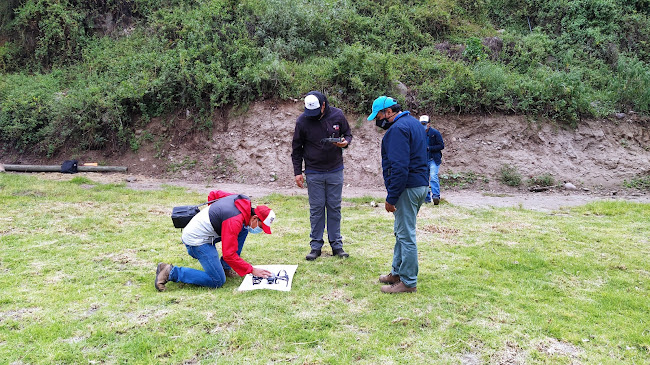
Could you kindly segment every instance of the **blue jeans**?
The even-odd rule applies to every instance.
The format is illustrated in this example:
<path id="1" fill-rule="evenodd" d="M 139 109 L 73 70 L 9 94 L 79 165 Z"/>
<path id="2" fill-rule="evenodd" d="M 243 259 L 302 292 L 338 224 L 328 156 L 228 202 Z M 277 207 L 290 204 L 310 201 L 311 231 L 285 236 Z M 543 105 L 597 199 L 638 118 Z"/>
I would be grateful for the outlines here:
<path id="1" fill-rule="evenodd" d="M 422 187 L 410 188 L 405 189 L 400 196 L 396 204 L 394 230 L 396 238 L 392 267 L 392 275 L 399 275 L 402 282 L 408 287 L 417 287 L 418 263 L 418 258 L 416 238 L 416 220 L 419 210 L 425 199 L 428 189 L 427 185 Z"/>
<path id="2" fill-rule="evenodd" d="M 224 269 L 225 271 L 231 268 L 223 259 L 219 257 L 219 252 L 214 244 L 204 244 L 199 246 L 192 246 L 186 245 L 188 254 L 199 261 L 204 271 L 180 266 L 174 266 L 171 271 L 169 277 L 169 281 L 186 283 L 205 287 L 216 288 L 223 286 L 226 280 Z M 238 255 L 240 255 L 248 232 L 244 227 L 238 237 Z"/>
<path id="3" fill-rule="evenodd" d="M 342 237 L 340 232 L 341 226 L 341 208 L 343 181 L 343 170 L 331 173 L 311 173 L 306 175 L 309 202 L 310 206 L 310 221 L 311 225 L 310 242 L 311 249 L 317 250 L 321 250 L 324 243 L 323 236 L 326 224 L 327 223 L 328 240 L 333 250 L 342 248 Z"/>
<path id="4" fill-rule="evenodd" d="M 428 162 L 430 174 L 429 178 L 430 186 L 430 190 L 427 195 L 426 201 L 431 202 L 433 198 L 440 198 L 440 193 L 439 176 L 438 176 L 440 165 L 436 164 L 434 160 Z"/>

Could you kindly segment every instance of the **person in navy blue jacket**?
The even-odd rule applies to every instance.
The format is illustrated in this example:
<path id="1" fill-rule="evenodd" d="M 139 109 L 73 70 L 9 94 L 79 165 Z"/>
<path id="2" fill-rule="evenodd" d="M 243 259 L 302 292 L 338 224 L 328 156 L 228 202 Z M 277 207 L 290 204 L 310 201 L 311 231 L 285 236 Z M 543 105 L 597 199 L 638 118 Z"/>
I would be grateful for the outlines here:
<path id="1" fill-rule="evenodd" d="M 386 275 L 380 275 L 379 281 L 388 285 L 382 286 L 381 291 L 387 293 L 415 292 L 417 288 L 418 260 L 416 237 L 416 218 L 420 208 L 424 202 L 427 192 L 429 171 L 427 163 L 427 154 L 425 130 L 417 119 L 410 115 L 409 111 L 402 111 L 400 106 L 394 98 L 382 96 L 373 101 L 372 113 L 367 119 L 376 121 L 376 125 L 386 131 L 381 144 L 382 167 L 385 186 L 387 191 L 385 206 L 386 211 L 393 212 L 395 217 L 394 230 L 396 238 L 391 272 Z"/>
<path id="2" fill-rule="evenodd" d="M 420 118 L 420 123 L 425 127 L 426 132 L 428 163 L 430 174 L 429 178 L 430 186 L 430 190 L 427 195 L 425 202 L 429 203 L 433 202 L 435 206 L 438 205 L 440 201 L 440 187 L 438 174 L 442 159 L 442 151 L 444 148 L 444 142 L 441 133 L 430 125 L 430 119 L 428 115 L 422 115 Z"/>
<path id="3" fill-rule="evenodd" d="M 317 91 L 312 91 L 307 94 L 304 100 L 305 104 L 304 112 L 297 119 L 292 142 L 292 159 L 295 181 L 300 188 L 304 186 L 302 166 L 304 160 L 304 172 L 306 177 L 310 210 L 310 222 L 311 226 L 310 239 L 310 253 L 306 256 L 306 260 L 314 260 L 320 256 L 324 242 L 323 238 L 325 227 L 327 225 L 328 240 L 331 246 L 333 256 L 344 257 L 350 256 L 342 249 L 341 220 L 341 210 L 343 179 L 343 149 L 347 148 L 352 139 L 351 131 L 346 118 L 340 109 L 330 106 L 325 95 Z"/>

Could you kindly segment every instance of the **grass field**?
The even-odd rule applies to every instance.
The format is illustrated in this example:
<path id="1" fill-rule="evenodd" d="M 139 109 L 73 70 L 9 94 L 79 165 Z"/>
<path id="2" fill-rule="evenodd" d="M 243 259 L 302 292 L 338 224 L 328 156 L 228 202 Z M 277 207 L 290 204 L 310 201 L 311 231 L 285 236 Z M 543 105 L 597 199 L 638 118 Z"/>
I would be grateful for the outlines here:
<path id="1" fill-rule="evenodd" d="M 419 274 L 417 294 L 386 295 L 379 292 L 378 276 L 389 272 L 394 241 L 392 215 L 370 205 L 371 198 L 345 199 L 343 231 L 348 260 L 325 255 L 314 262 L 307 262 L 309 226 L 307 198 L 274 195 L 254 200 L 254 204 L 268 204 L 278 213 L 273 235 L 250 235 L 242 256 L 253 264 L 299 264 L 291 292 L 264 291 L 237 292 L 241 279 L 229 279 L 223 288 L 213 290 L 170 282 L 161 294 L 153 286 L 156 263 L 160 261 L 200 268 L 179 243 L 180 231 L 173 228 L 169 215 L 173 206 L 203 202 L 206 197 L 171 186 L 159 191 L 134 191 L 122 185 L 100 184 L 80 176 L 58 183 L 27 175 L 0 174 L 0 363 L 33 364 L 72 363 L 127 363 L 131 364 L 178 363 L 261 364 L 281 362 L 308 364 L 407 364 L 423 363 L 464 364 L 496 363 L 557 364 L 650 363 L 650 205 L 609 201 L 548 213 L 516 209 L 466 209 L 448 204 L 423 206 L 418 218 Z"/>

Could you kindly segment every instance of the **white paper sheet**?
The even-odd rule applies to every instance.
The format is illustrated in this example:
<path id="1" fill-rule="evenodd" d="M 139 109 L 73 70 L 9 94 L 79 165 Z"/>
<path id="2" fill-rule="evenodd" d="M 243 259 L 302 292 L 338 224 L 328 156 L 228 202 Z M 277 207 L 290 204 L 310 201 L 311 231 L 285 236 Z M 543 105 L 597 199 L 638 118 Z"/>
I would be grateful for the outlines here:
<path id="1" fill-rule="evenodd" d="M 290 291 L 291 289 L 293 278 L 298 265 L 255 265 L 256 268 L 266 269 L 272 273 L 276 277 L 269 279 L 254 279 L 252 274 L 247 274 L 244 278 L 238 290 L 240 291 L 244 291 L 260 289 L 267 289 L 283 291 Z"/>

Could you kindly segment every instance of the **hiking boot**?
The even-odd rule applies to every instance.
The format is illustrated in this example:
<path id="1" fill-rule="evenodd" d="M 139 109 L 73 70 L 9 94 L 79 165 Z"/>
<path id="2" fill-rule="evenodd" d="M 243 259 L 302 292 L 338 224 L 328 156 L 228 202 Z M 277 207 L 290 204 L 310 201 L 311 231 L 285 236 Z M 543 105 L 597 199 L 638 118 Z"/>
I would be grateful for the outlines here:
<path id="1" fill-rule="evenodd" d="M 384 293 L 394 294 L 395 293 L 409 293 L 416 292 L 418 288 L 414 287 L 407 287 L 403 282 L 399 281 L 391 285 L 385 285 L 381 287 L 381 291 Z"/>
<path id="2" fill-rule="evenodd" d="M 238 274 L 232 269 L 226 269 L 225 271 L 224 269 L 225 275 L 226 277 L 233 278 L 240 278 L 239 274 Z"/>
<path id="3" fill-rule="evenodd" d="M 163 291 L 166 289 L 165 285 L 169 280 L 169 275 L 174 265 L 163 263 L 159 263 L 157 267 L 155 281 L 155 288 L 159 291 Z"/>
<path id="4" fill-rule="evenodd" d="M 379 277 L 379 281 L 382 283 L 387 284 L 392 284 L 396 283 L 400 281 L 400 276 L 398 275 L 394 275 L 391 273 L 387 274 L 389 275 L 382 275 Z"/>
<path id="5" fill-rule="evenodd" d="M 433 198 L 433 201 L 434 205 L 439 205 L 440 201 L 440 198 Z"/>
<path id="6" fill-rule="evenodd" d="M 341 258 L 345 258 L 349 257 L 349 254 L 345 252 L 342 248 L 338 249 L 333 249 L 332 254 L 333 256 L 337 256 Z"/>
<path id="7" fill-rule="evenodd" d="M 307 255 L 306 256 L 306 260 L 312 261 L 319 257 L 321 254 L 321 250 L 312 249 L 310 253 Z"/>

